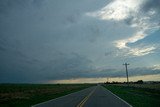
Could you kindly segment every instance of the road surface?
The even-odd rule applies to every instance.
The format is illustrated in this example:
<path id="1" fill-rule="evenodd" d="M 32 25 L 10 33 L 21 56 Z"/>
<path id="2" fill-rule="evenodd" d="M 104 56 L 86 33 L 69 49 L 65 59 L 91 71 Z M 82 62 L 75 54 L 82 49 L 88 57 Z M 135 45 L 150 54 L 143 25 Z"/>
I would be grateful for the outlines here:
<path id="1" fill-rule="evenodd" d="M 33 107 L 132 107 L 128 103 L 118 97 L 109 91 L 105 88 L 99 85 L 96 86 L 92 87 L 91 87 L 68 95 L 58 98 L 45 102 L 32 106 Z"/>

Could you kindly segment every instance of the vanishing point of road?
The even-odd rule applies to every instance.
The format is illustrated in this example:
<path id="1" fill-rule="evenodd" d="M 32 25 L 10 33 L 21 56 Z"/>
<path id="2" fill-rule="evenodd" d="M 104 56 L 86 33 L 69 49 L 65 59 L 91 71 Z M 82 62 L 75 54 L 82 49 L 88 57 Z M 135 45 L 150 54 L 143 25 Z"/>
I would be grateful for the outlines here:
<path id="1" fill-rule="evenodd" d="M 112 93 L 108 90 L 102 86 L 100 85 L 96 85 L 98 86 L 95 86 L 82 90 L 78 92 L 72 93 L 68 95 L 51 100 L 45 102 L 32 106 L 33 107 L 132 107 L 132 106 L 123 100 Z"/>

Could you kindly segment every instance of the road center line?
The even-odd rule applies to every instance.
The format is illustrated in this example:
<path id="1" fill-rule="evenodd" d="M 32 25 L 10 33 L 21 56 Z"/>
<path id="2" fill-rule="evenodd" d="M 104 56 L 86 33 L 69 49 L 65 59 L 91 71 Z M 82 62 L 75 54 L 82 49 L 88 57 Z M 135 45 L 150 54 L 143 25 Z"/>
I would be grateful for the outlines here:
<path id="1" fill-rule="evenodd" d="M 83 106 L 85 103 L 94 92 L 95 91 L 97 87 L 95 87 L 95 89 L 91 91 L 88 95 L 89 96 L 87 96 L 76 106 L 79 107 L 83 107 Z"/>

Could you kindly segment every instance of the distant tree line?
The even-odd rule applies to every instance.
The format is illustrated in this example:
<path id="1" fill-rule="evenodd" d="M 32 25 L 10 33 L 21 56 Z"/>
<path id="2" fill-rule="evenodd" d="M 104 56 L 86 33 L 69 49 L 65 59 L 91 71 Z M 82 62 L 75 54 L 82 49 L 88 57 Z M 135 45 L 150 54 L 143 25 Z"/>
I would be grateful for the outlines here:
<path id="1" fill-rule="evenodd" d="M 150 83 L 155 84 L 160 83 L 159 81 L 152 81 L 144 82 L 143 80 L 139 80 L 135 82 L 131 81 L 130 80 L 129 84 L 143 84 Z M 127 82 L 121 82 L 114 81 L 110 82 L 105 82 L 105 84 L 127 84 Z"/>

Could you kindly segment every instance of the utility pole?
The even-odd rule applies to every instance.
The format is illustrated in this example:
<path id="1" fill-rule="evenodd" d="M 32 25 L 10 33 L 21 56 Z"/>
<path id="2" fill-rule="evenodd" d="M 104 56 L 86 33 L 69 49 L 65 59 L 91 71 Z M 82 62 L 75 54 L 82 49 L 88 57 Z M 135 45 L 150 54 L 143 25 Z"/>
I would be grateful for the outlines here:
<path id="1" fill-rule="evenodd" d="M 126 70 L 127 82 L 127 83 L 129 87 L 129 83 L 128 74 L 128 67 L 126 67 L 130 64 L 129 63 L 125 63 L 122 65 L 125 65 Z"/>

